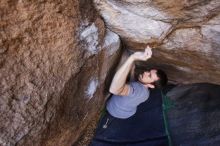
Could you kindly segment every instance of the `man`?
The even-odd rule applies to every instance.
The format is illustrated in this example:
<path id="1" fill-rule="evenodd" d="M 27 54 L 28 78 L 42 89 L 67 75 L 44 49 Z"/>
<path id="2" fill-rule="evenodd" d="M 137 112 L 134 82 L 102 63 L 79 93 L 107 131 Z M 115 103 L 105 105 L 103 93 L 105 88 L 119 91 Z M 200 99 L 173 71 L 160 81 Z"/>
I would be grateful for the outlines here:
<path id="1" fill-rule="evenodd" d="M 152 53 L 151 48 L 147 47 L 144 52 L 137 52 L 131 55 L 124 63 L 119 69 L 116 73 L 113 79 L 109 90 L 113 95 L 107 102 L 106 108 L 108 112 L 101 118 L 97 128 L 96 133 L 90 145 L 91 146 L 107 146 L 105 145 L 112 146 L 133 145 L 144 146 L 167 145 L 167 139 L 165 131 L 163 127 L 162 113 L 161 108 L 152 108 L 151 107 L 149 111 L 145 111 L 140 115 L 133 116 L 136 112 L 138 105 L 145 101 L 149 98 L 149 88 L 155 88 L 164 86 L 167 82 L 167 77 L 165 73 L 160 70 L 152 69 L 149 71 L 144 68 L 140 70 L 136 70 L 134 75 L 136 80 L 132 82 L 126 82 L 129 73 L 134 65 L 135 61 L 145 61 L 152 57 Z M 151 103 L 158 103 L 158 101 L 155 97 L 156 100 L 151 100 Z M 147 118 L 146 120 L 145 115 Z"/>
<path id="2" fill-rule="evenodd" d="M 137 52 L 131 55 L 119 69 L 116 73 L 111 84 L 110 89 L 109 91 L 113 94 L 112 96 L 107 103 L 107 110 L 110 115 L 116 118 L 124 119 L 128 118 L 132 116 L 136 113 L 137 107 L 140 104 L 148 99 L 149 95 L 149 88 L 161 87 L 166 85 L 167 81 L 167 77 L 165 73 L 161 70 L 152 69 L 149 71 L 145 70 L 141 72 L 137 73 L 136 71 L 136 81 L 128 83 L 126 83 L 126 80 L 129 73 L 135 61 L 147 61 L 150 57 L 151 59 L 152 53 L 151 49 L 148 45 L 144 52 Z"/>

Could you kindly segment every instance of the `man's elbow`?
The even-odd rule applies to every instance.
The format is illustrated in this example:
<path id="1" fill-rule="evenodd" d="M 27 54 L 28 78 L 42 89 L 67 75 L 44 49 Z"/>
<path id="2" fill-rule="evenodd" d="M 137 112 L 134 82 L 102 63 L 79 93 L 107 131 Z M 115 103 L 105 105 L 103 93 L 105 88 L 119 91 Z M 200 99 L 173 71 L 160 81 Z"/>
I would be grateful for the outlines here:
<path id="1" fill-rule="evenodd" d="M 111 94 L 118 95 L 119 93 L 115 88 L 111 87 L 110 87 L 109 91 Z"/>

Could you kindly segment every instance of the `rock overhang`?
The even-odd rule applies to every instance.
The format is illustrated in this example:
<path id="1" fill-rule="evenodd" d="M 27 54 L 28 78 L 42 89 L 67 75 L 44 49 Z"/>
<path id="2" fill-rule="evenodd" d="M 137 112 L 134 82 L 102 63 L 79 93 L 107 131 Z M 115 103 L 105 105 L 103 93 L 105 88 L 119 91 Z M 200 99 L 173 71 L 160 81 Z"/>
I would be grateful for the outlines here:
<path id="1" fill-rule="evenodd" d="M 220 84 L 220 62 L 218 58 L 220 57 L 220 8 L 220 2 L 216 0 L 210 1 L 199 1 L 195 2 L 187 1 L 170 1 L 158 0 L 154 1 L 144 0 L 124 0 L 120 1 L 112 0 L 93 0 L 97 10 L 103 18 L 107 27 L 116 33 L 120 36 L 127 49 L 134 51 L 143 50 L 147 45 L 151 45 L 153 48 L 153 57 L 147 64 L 159 66 L 164 69 L 168 74 L 170 80 L 180 83 L 185 83 L 206 82 Z"/>

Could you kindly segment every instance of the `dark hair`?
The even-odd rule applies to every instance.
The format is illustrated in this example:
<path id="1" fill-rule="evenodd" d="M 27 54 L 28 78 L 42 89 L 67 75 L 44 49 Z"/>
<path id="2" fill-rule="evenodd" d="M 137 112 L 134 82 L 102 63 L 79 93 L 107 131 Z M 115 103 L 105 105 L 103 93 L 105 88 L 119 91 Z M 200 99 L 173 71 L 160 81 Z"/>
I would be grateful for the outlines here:
<path id="1" fill-rule="evenodd" d="M 166 74 L 163 70 L 159 69 L 155 69 L 158 71 L 156 73 L 159 79 L 152 84 L 154 84 L 156 88 L 162 88 L 167 85 L 168 79 Z"/>
<path id="2" fill-rule="evenodd" d="M 167 85 L 168 79 L 166 74 L 163 70 L 159 69 L 155 69 L 156 70 L 158 71 L 156 73 L 159 79 L 156 81 L 152 83 L 156 88 L 162 88 Z M 134 73 L 134 78 L 137 82 L 138 81 L 139 75 L 143 74 L 145 71 L 150 71 L 152 69 L 154 69 L 154 68 L 138 67 L 136 65 Z"/>

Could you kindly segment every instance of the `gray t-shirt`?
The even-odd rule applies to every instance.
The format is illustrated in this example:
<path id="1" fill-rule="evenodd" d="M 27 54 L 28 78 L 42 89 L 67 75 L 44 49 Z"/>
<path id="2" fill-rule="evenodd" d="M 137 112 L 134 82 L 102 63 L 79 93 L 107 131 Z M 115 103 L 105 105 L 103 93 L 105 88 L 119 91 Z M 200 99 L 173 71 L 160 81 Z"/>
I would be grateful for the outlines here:
<path id="1" fill-rule="evenodd" d="M 113 116 L 117 118 L 125 119 L 130 117 L 136 113 L 137 107 L 139 104 L 145 101 L 149 98 L 149 89 L 139 82 L 131 82 L 130 84 L 130 88 L 129 95 L 127 96 L 123 96 L 113 95 L 109 100 L 107 103 L 107 109 L 109 113 Z"/>

